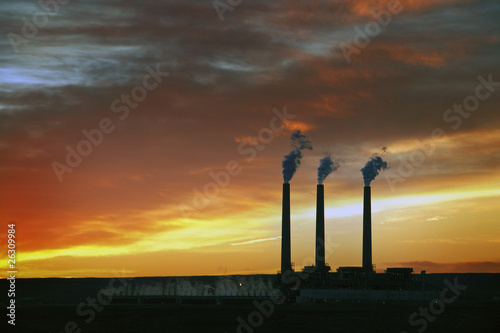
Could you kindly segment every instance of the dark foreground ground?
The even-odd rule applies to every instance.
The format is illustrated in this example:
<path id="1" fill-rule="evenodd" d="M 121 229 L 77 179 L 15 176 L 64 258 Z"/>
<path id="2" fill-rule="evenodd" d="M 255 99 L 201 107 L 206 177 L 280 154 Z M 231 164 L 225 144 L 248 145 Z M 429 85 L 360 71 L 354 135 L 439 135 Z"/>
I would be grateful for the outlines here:
<path id="1" fill-rule="evenodd" d="M 212 305 L 201 305 L 200 300 L 182 299 L 183 305 L 175 304 L 175 297 L 172 304 L 159 304 L 173 298 L 142 299 L 140 304 L 138 296 L 126 299 L 115 296 L 111 304 L 95 304 L 101 311 L 94 310 L 88 299 L 99 299 L 99 292 L 107 288 L 111 279 L 17 279 L 15 283 L 16 303 L 16 326 L 7 325 L 6 306 L 10 300 L 6 298 L 10 282 L 4 279 L 0 281 L 2 315 L 0 332 L 55 333 L 90 333 L 95 332 L 109 333 L 202 332 L 232 333 L 299 332 L 385 332 L 420 332 L 482 332 L 500 332 L 500 274 L 429 274 L 426 278 L 428 290 L 442 291 L 447 286 L 445 281 L 456 281 L 467 288 L 461 291 L 460 298 L 444 307 L 441 313 L 426 319 L 418 313 L 413 320 L 413 327 L 410 323 L 411 314 L 429 310 L 430 302 L 385 302 L 371 303 L 354 301 L 296 305 L 276 305 L 273 310 L 266 307 L 261 310 L 247 298 L 243 302 L 223 300 L 219 305 L 211 298 Z M 206 285 L 213 286 L 221 279 L 245 284 L 273 278 L 273 276 L 255 275 L 256 276 L 186 277 L 179 279 L 193 287 Z M 128 283 L 135 295 L 147 293 L 141 286 L 162 285 L 176 278 L 169 277 L 129 278 Z M 260 297 L 258 303 L 271 303 L 268 297 Z M 438 306 L 433 311 L 441 311 Z"/>
<path id="2" fill-rule="evenodd" d="M 409 323 L 409 316 L 421 306 L 425 308 L 429 304 L 386 304 L 342 303 L 343 304 L 287 305 L 277 306 L 269 317 L 259 316 L 254 305 L 246 305 L 230 306 L 226 305 L 194 306 L 164 305 L 108 305 L 96 314 L 95 318 L 87 324 L 82 317 L 77 315 L 75 305 L 49 305 L 18 308 L 16 314 L 16 326 L 8 328 L 7 332 L 27 332 L 31 333 L 44 332 L 63 333 L 68 322 L 75 322 L 78 327 L 68 332 L 103 332 L 110 333 L 147 332 L 272 332 L 413 332 L 425 328 L 422 323 L 412 327 Z M 448 305 L 422 332 L 499 332 L 500 324 L 500 303 L 469 305 Z M 237 318 L 241 317 L 247 322 L 250 314 L 256 328 L 248 326 L 239 330 Z"/>

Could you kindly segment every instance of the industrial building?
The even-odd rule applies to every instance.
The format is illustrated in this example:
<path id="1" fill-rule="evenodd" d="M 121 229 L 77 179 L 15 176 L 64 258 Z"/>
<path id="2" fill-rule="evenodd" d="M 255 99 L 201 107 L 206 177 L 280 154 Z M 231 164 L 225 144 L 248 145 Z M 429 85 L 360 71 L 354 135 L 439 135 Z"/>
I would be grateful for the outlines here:
<path id="1" fill-rule="evenodd" d="M 363 205 L 362 266 L 357 267 L 338 267 L 335 272 L 325 261 L 325 241 L 324 184 L 317 184 L 316 218 L 315 265 L 303 267 L 301 271 L 295 271 L 291 258 L 290 203 L 290 184 L 286 182 L 283 186 L 282 217 L 282 238 L 281 271 L 277 273 L 280 286 L 287 295 L 290 302 L 318 302 L 348 300 L 431 300 L 436 297 L 436 292 L 432 290 L 426 290 L 425 271 L 415 274 L 411 267 L 399 267 L 387 268 L 384 273 L 377 273 L 372 262 L 371 197 L 371 186 L 364 186 Z"/>

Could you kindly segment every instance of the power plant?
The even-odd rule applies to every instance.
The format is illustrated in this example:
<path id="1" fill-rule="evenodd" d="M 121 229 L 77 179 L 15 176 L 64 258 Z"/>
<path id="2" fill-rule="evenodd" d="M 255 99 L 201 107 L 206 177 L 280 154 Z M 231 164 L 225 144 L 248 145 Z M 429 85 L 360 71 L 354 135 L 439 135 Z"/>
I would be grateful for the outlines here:
<path id="1" fill-rule="evenodd" d="M 306 266 L 299 272 L 295 272 L 291 262 L 290 193 L 290 183 L 283 184 L 282 239 L 281 271 L 278 275 L 281 287 L 290 301 L 302 302 L 333 299 L 337 300 L 348 299 L 374 300 L 397 299 L 412 300 L 431 299 L 435 296 L 433 292 L 425 292 L 425 270 L 418 274 L 412 274 L 414 269 L 407 267 L 401 267 L 387 268 L 384 273 L 377 273 L 372 262 L 371 187 L 365 184 L 363 194 L 362 266 L 339 267 L 336 272 L 331 272 L 331 267 L 326 263 L 325 244 L 325 185 L 317 184 L 315 236 L 315 264 L 311 266 Z"/>
<path id="2" fill-rule="evenodd" d="M 361 170 L 364 182 L 363 203 L 362 265 L 358 267 L 339 267 L 336 272 L 331 272 L 331 267 L 326 263 L 325 242 L 325 190 L 323 182 L 330 174 L 339 168 L 341 161 L 333 161 L 329 154 L 321 159 L 318 169 L 318 178 L 316 208 L 315 261 L 313 266 L 305 266 L 301 272 L 296 272 L 291 259 L 291 235 L 290 182 L 301 163 L 302 151 L 306 149 L 312 150 L 311 142 L 298 130 L 291 134 L 291 143 L 292 151 L 284 157 L 282 164 L 283 170 L 282 221 L 281 260 L 281 269 L 278 273 L 278 284 L 289 302 L 307 299 L 330 299 L 340 300 L 344 297 L 352 297 L 354 291 L 361 291 L 361 296 L 356 296 L 357 299 L 385 299 L 393 297 L 400 298 L 421 298 L 425 299 L 432 296 L 425 293 L 424 270 L 417 279 L 413 274 L 413 269 L 407 267 L 389 268 L 383 273 L 376 273 L 372 259 L 371 183 L 381 170 L 385 169 L 389 166 L 380 156 L 376 155 L 371 158 Z M 383 146 L 382 150 L 385 154 L 387 148 Z M 412 293 L 419 289 L 422 293 Z M 387 291 L 380 295 L 380 291 Z"/>

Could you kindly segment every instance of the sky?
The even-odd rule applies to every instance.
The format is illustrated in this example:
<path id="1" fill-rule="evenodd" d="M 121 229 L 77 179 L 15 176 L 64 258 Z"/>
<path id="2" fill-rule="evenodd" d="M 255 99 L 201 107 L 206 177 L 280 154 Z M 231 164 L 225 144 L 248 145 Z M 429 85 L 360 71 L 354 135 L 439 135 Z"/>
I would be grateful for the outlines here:
<path id="1" fill-rule="evenodd" d="M 251 1 L 170 0 L 98 1 L 61 1 L 44 9 L 34 1 L 6 0 L 0 4 L 0 174 L 1 263 L 2 271 L 7 271 L 7 224 L 16 223 L 17 277 L 108 277 L 120 273 L 129 276 L 173 276 L 275 273 L 280 269 L 282 160 L 291 151 L 290 136 L 297 130 L 306 135 L 313 149 L 304 151 L 301 164 L 291 181 L 292 259 L 297 269 L 313 264 L 317 170 L 321 158 L 330 155 L 341 166 L 325 180 L 326 261 L 332 268 L 361 265 L 363 178 L 360 170 L 373 156 L 380 155 L 389 165 L 372 183 L 373 262 L 378 272 L 394 266 L 413 267 L 416 272 L 500 272 L 500 55 L 500 4 L 497 0 Z"/>

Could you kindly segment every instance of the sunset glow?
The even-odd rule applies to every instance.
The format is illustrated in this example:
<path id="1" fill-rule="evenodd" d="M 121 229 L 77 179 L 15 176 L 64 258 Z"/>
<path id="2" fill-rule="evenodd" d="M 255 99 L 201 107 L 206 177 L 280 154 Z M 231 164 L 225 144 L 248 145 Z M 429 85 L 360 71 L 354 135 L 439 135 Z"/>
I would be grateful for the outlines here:
<path id="1" fill-rule="evenodd" d="M 397 265 L 433 272 L 500 272 L 500 28 L 500 4 L 496 1 L 443 0 L 401 1 L 402 10 L 363 47 L 346 59 L 340 44 L 353 45 L 358 30 L 375 20 L 372 13 L 387 9 L 392 1 L 244 1 L 220 21 L 210 1 L 173 1 L 67 3 L 34 37 L 14 47 L 8 36 L 0 40 L 0 191 L 1 243 L 6 244 L 8 223 L 16 223 L 18 277 L 113 277 L 118 271 L 127 276 L 171 276 L 276 273 L 280 268 L 282 172 L 282 158 L 290 152 L 290 136 L 296 129 L 306 134 L 314 150 L 304 150 L 301 165 L 291 181 L 291 256 L 297 270 L 309 264 L 314 256 L 317 167 L 326 154 L 340 161 L 340 167 L 325 179 L 326 261 L 332 268 L 361 265 L 363 178 L 360 169 L 376 153 L 390 164 L 372 183 L 373 262 L 378 272 Z M 34 1 L 6 1 L 0 13 L 4 33 L 22 34 L 22 19 L 41 10 Z M 7 253 L 2 249 L 0 269 L 7 271 Z"/>

